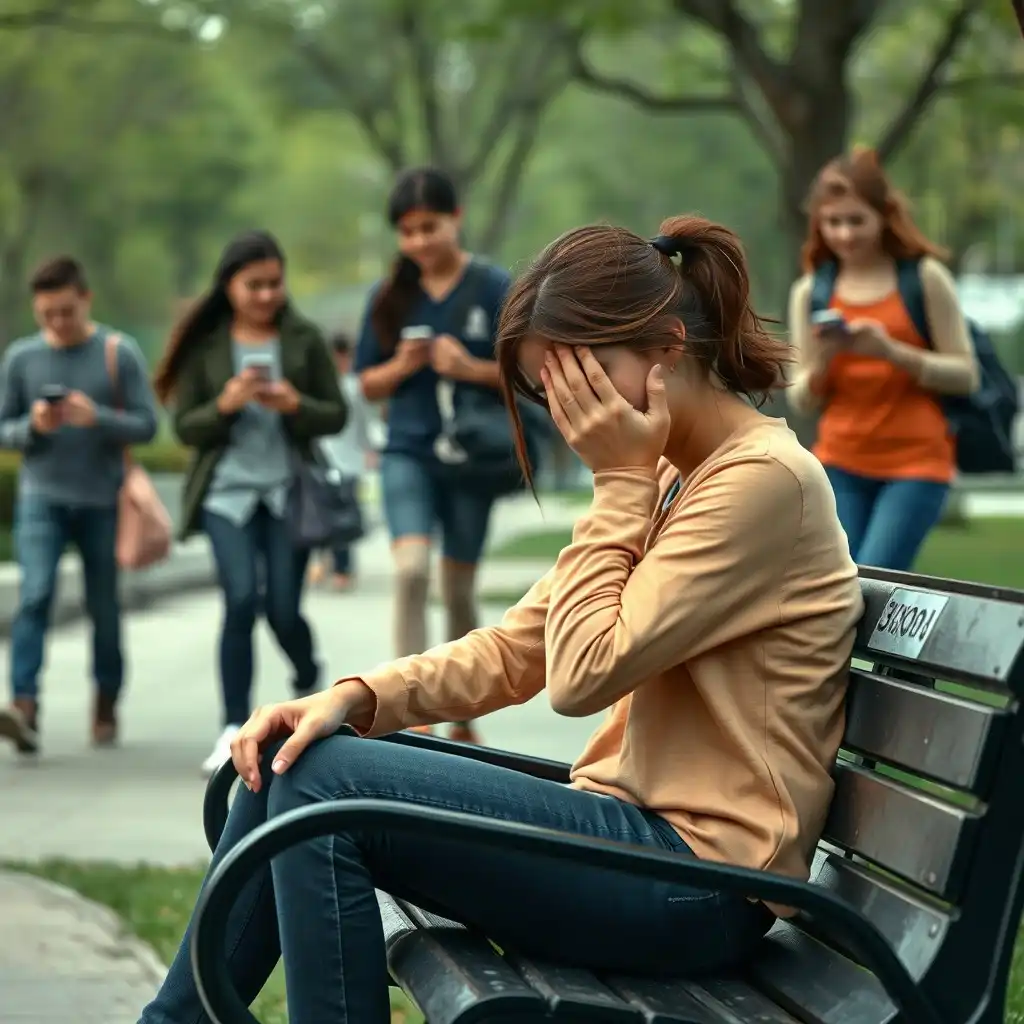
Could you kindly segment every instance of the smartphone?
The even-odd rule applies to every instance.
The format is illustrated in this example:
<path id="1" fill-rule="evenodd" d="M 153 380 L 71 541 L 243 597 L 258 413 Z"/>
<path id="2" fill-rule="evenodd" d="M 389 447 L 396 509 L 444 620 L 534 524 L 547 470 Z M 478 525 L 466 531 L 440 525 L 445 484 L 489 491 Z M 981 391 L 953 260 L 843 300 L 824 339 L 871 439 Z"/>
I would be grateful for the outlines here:
<path id="1" fill-rule="evenodd" d="M 68 394 L 68 388 L 63 385 L 44 385 L 40 392 L 40 398 L 44 401 L 51 405 L 56 404 L 64 400 Z"/>
<path id="2" fill-rule="evenodd" d="M 401 341 L 410 340 L 431 341 L 435 337 L 435 333 L 433 329 L 426 325 L 416 325 L 404 328 L 401 333 Z"/>
<path id="3" fill-rule="evenodd" d="M 811 315 L 811 325 L 818 327 L 824 333 L 843 336 L 849 335 L 849 327 L 844 317 L 838 311 L 831 309 L 817 311 Z"/>
<path id="4" fill-rule="evenodd" d="M 268 382 L 273 380 L 275 368 L 273 357 L 268 353 L 261 352 L 244 354 L 241 361 L 241 367 L 243 371 L 250 370 L 254 371 L 261 380 Z"/>

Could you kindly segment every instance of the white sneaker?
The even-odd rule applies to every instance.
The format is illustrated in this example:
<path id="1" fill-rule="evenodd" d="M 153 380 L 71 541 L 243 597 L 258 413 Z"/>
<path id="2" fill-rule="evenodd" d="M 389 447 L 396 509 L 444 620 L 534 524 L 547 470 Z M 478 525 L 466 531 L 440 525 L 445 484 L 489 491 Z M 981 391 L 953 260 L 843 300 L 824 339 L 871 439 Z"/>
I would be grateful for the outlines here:
<path id="1" fill-rule="evenodd" d="M 236 724 L 227 726 L 219 736 L 210 755 L 204 761 L 202 765 L 203 775 L 208 778 L 214 774 L 231 756 L 231 743 L 240 730 L 241 726 Z"/>

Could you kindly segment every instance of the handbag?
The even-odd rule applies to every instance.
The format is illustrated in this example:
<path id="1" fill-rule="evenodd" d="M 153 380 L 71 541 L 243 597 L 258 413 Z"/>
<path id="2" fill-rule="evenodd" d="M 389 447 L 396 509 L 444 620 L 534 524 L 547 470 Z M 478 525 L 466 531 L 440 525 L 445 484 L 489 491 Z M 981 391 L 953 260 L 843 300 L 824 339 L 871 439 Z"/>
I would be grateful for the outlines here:
<path id="1" fill-rule="evenodd" d="M 115 554 L 117 564 L 121 569 L 138 570 L 165 560 L 169 556 L 172 545 L 172 520 L 148 474 L 132 457 L 127 446 L 124 450 L 124 477 L 118 494 L 117 523 Z M 105 338 L 105 358 L 108 375 L 112 383 L 117 408 L 123 408 L 119 396 L 117 350 L 120 334 L 112 333 Z"/>
<path id="2" fill-rule="evenodd" d="M 500 393 L 491 387 L 459 383 L 442 378 L 437 384 L 436 395 L 441 421 L 441 430 L 434 444 L 434 452 L 439 464 L 439 477 L 453 485 L 472 489 L 496 498 L 517 492 L 526 485 L 516 454 L 510 415 Z M 539 466 L 551 428 L 547 414 L 532 403 L 523 400 L 516 402 L 523 428 L 529 462 L 535 473 Z M 456 324 L 465 319 L 475 302 L 486 268 L 472 260 L 467 269 L 459 311 L 451 317 Z"/>
<path id="3" fill-rule="evenodd" d="M 286 519 L 293 545 L 300 549 L 347 546 L 361 539 L 365 533 L 364 520 L 358 494 L 359 482 L 357 478 L 343 474 L 335 468 L 318 461 L 307 462 L 293 450 L 293 471 L 287 499 Z"/>
<path id="4" fill-rule="evenodd" d="M 457 408 L 455 401 L 455 385 L 443 379 L 437 386 L 437 399 L 442 421 L 442 430 L 435 442 L 434 451 L 440 465 L 440 476 L 459 486 L 472 488 L 495 498 L 518 492 L 526 485 L 516 454 L 510 415 L 499 394 L 488 389 L 466 387 L 461 391 Z M 548 436 L 545 412 L 530 403 L 523 401 L 517 403 L 523 428 L 529 462 L 535 473 L 543 456 L 543 442 Z"/>

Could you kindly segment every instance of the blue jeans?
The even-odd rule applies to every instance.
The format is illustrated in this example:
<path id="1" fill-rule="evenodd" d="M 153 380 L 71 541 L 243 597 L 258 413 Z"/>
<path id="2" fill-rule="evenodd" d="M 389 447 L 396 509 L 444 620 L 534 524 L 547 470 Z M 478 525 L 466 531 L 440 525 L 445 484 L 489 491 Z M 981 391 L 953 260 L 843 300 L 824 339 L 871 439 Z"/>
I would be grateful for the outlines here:
<path id="1" fill-rule="evenodd" d="M 825 467 L 835 495 L 839 518 L 848 538 L 852 558 L 859 564 L 895 570 L 909 570 L 929 532 L 939 521 L 949 488 L 948 484 L 912 479 L 882 480 L 860 476 L 832 467 Z"/>
<path id="2" fill-rule="evenodd" d="M 21 576 L 18 608 L 11 632 L 11 679 L 14 698 L 38 699 L 38 675 L 43 665 L 45 636 L 47 631 L 61 556 L 69 544 L 76 546 L 81 558 L 87 612 L 93 627 L 92 674 L 98 689 L 116 701 L 122 688 L 124 668 L 121 646 L 118 574 L 115 554 L 117 523 L 117 508 L 56 505 L 41 497 L 29 494 L 20 496 L 15 510 L 14 543 Z"/>
<path id="3" fill-rule="evenodd" d="M 230 916 L 226 953 L 230 972 L 241 997 L 250 1004 L 283 955 L 290 1024 L 386 1024 L 390 1020 L 386 955 L 374 887 L 481 930 L 500 945 L 539 957 L 593 969 L 652 975 L 679 975 L 720 968 L 747 958 L 774 919 L 766 909 L 738 897 L 665 884 L 516 851 L 436 838 L 429 832 L 413 835 L 376 829 L 356 830 L 301 843 L 282 854 L 246 884 Z M 244 836 L 273 817 L 325 800 L 364 797 L 391 799 L 672 851 L 683 857 L 693 856 L 664 820 L 629 804 L 463 758 L 339 734 L 313 744 L 283 777 L 270 775 L 271 751 L 262 758 L 264 785 L 256 795 L 240 787 L 213 863 Z M 195 1024 L 205 1021 L 189 964 L 190 927 L 157 996 L 140 1018 L 140 1024 Z"/>
<path id="4" fill-rule="evenodd" d="M 402 453 L 385 453 L 381 459 L 381 480 L 384 512 L 391 538 L 395 540 L 410 536 L 432 537 L 440 528 L 443 556 L 453 561 L 474 566 L 480 559 L 486 541 L 493 498 L 470 489 L 453 487 L 438 478 L 436 463 L 430 458 L 414 456 Z"/>
<path id="5" fill-rule="evenodd" d="M 219 658 L 225 725 L 245 723 L 251 712 L 251 691 L 254 672 L 253 631 L 258 614 L 262 611 L 277 642 L 295 668 L 294 690 L 315 688 L 319 674 L 310 627 L 301 613 L 301 599 L 309 550 L 293 547 L 286 524 L 260 503 L 247 524 L 239 527 L 224 517 L 208 511 L 203 511 L 203 527 L 209 538 L 224 599 L 224 616 L 219 647 Z"/>

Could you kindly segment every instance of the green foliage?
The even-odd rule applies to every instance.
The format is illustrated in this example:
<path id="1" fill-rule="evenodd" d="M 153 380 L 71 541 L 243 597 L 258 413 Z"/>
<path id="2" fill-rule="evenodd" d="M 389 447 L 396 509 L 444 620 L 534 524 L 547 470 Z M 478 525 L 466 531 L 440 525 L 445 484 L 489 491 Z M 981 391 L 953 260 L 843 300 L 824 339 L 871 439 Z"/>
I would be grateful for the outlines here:
<path id="1" fill-rule="evenodd" d="M 381 212 L 395 167 L 430 159 L 454 170 L 466 194 L 466 236 L 471 245 L 517 267 L 561 231 L 585 221 L 615 220 L 650 235 L 667 215 L 694 209 L 734 227 L 748 244 L 760 306 L 777 314 L 792 275 L 793 220 L 780 226 L 780 185 L 796 162 L 793 152 L 772 150 L 773 113 L 744 58 L 738 67 L 761 130 L 741 106 L 706 102 L 732 89 L 731 59 L 738 51 L 714 25 L 691 14 L 715 7 L 704 0 L 571 0 L 555 5 L 532 0 L 484 0 L 471 6 L 402 0 L 66 0 L 57 23 L 17 28 L 0 16 L 0 134 L 0 344 L 30 325 L 24 279 L 38 258 L 69 249 L 85 260 L 97 293 L 97 315 L 144 337 L 153 359 L 179 300 L 203 288 L 221 244 L 240 227 L 263 225 L 278 233 L 289 253 L 291 285 L 301 302 L 315 295 L 317 309 L 352 322 L 350 299 L 383 272 L 395 245 Z M 971 269 L 1013 269 L 1022 256 L 1024 93 L 1011 87 L 1024 70 L 1024 57 L 1007 2 L 984 0 L 931 102 L 914 124 L 892 166 L 925 228 Z M 872 26 L 861 33 L 846 65 L 853 110 L 848 142 L 880 139 L 912 95 L 959 0 L 883 0 Z M 797 13 L 808 1 L 739 3 L 773 61 L 791 60 Z M 572 81 L 577 48 L 595 70 L 659 97 L 699 97 L 701 102 L 653 113 L 631 101 Z M 57 10 L 48 0 L 20 0 L 18 12 Z"/>

